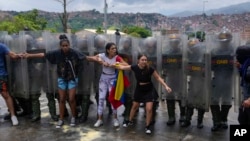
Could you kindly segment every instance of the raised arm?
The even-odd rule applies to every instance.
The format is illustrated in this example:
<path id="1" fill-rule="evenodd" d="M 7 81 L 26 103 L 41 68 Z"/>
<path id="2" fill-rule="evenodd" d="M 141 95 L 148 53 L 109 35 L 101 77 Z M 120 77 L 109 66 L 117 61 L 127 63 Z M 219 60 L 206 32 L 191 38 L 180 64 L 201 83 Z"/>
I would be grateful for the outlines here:
<path id="1" fill-rule="evenodd" d="M 164 88 L 168 91 L 166 92 L 170 93 L 173 91 L 171 89 L 164 81 L 159 75 L 156 70 L 153 72 L 153 73 L 154 78 L 160 83 L 161 83 L 163 87 L 164 85 Z"/>

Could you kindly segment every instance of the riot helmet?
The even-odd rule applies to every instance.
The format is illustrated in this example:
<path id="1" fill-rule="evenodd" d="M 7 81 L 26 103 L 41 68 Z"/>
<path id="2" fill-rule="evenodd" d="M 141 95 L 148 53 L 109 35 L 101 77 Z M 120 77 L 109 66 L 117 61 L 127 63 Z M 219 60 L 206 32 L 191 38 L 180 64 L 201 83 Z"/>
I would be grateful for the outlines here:
<path id="1" fill-rule="evenodd" d="M 177 34 L 171 34 L 167 37 L 169 38 L 169 43 L 171 47 L 178 47 L 180 43 L 181 40 L 179 35 Z"/>
<path id="2" fill-rule="evenodd" d="M 35 48 L 38 49 L 45 49 L 45 45 L 44 41 L 42 37 L 40 37 L 36 39 Z"/>
<path id="3" fill-rule="evenodd" d="M 157 48 L 157 40 L 153 37 L 147 37 L 144 41 L 143 45 L 144 49 L 141 49 L 145 51 L 143 52 L 148 56 L 156 56 Z"/>
<path id="4" fill-rule="evenodd" d="M 88 50 L 88 42 L 86 38 L 77 38 L 77 42 L 76 40 L 77 44 L 76 48 L 77 46 L 77 50 L 78 49 L 83 52 L 87 52 Z"/>
<path id="5" fill-rule="evenodd" d="M 217 37 L 218 41 L 223 42 L 230 42 L 232 39 L 232 35 L 226 27 L 223 27 L 221 31 L 218 35 Z"/>
<path id="6" fill-rule="evenodd" d="M 199 40 L 196 38 L 191 38 L 188 42 L 188 50 L 192 52 L 195 52 L 198 48 L 199 44 Z"/>
<path id="7" fill-rule="evenodd" d="M 97 36 L 96 35 L 94 39 L 94 43 L 95 49 L 99 52 L 105 52 L 105 48 L 106 42 L 107 41 L 104 35 L 98 35 Z"/>
<path id="8" fill-rule="evenodd" d="M 129 37 L 124 37 L 126 38 L 122 38 L 120 41 L 119 45 L 120 49 L 119 52 L 126 52 L 131 53 L 132 45 L 132 39 Z"/>
<path id="9" fill-rule="evenodd" d="M 35 45 L 34 40 L 32 36 L 28 34 L 25 34 L 25 38 L 26 42 L 27 50 L 31 50 L 35 49 Z"/>

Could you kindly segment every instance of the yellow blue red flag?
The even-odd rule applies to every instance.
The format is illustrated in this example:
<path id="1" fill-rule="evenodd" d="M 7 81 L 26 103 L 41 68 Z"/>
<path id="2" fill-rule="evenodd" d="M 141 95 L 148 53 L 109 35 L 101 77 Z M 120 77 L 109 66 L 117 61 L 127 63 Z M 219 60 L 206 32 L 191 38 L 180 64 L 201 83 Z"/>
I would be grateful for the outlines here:
<path id="1" fill-rule="evenodd" d="M 112 105 L 114 108 L 115 109 L 116 109 L 120 106 L 125 103 L 125 95 L 124 90 L 129 86 L 129 82 L 126 76 L 124 75 L 122 70 L 118 70 L 117 74 L 117 78 L 115 82 L 114 83 L 109 95 L 109 100 Z"/>

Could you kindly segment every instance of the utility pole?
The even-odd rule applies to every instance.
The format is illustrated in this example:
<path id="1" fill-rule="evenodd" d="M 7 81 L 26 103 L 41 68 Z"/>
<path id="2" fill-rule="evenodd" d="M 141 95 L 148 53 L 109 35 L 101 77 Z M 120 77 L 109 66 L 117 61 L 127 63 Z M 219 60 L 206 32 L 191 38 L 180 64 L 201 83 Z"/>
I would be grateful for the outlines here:
<path id="1" fill-rule="evenodd" d="M 106 0 L 104 0 L 104 26 L 105 34 L 107 34 L 107 11 L 108 5 Z"/>
<path id="2" fill-rule="evenodd" d="M 203 1 L 203 15 L 205 15 L 205 3 L 209 2 L 207 1 Z"/>
<path id="3" fill-rule="evenodd" d="M 203 26 L 206 26 L 205 25 L 205 16 L 206 18 L 205 9 L 205 3 L 209 2 L 206 0 L 205 0 L 203 2 L 203 14 L 202 12 Z M 203 38 L 205 41 L 205 37 L 202 36 L 206 36 L 202 34 L 206 32 L 205 31 L 204 29 L 206 28 L 203 27 L 203 31 L 201 31 L 201 37 L 200 37 L 203 42 Z"/>

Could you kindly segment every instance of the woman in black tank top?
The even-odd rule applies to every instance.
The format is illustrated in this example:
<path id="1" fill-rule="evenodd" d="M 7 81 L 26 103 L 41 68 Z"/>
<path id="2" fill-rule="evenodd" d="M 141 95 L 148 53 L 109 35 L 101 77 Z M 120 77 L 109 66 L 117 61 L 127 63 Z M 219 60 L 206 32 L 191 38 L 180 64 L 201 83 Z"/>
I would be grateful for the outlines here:
<path id="1" fill-rule="evenodd" d="M 167 93 L 171 93 L 171 89 L 164 81 L 159 75 L 156 70 L 148 65 L 147 60 L 147 56 L 145 55 L 139 55 L 138 58 L 138 64 L 134 65 L 124 66 L 115 64 L 117 69 L 126 70 L 131 70 L 134 72 L 137 82 L 135 90 L 134 97 L 133 105 L 130 112 L 129 121 L 126 122 L 125 127 L 133 123 L 132 120 L 141 102 L 146 103 L 146 126 L 145 133 L 150 134 L 151 132 L 150 128 L 149 126 L 152 119 L 152 115 L 153 103 L 157 98 L 155 95 L 156 91 L 151 80 L 151 76 L 153 76 L 158 82 L 162 84 L 162 86 L 169 92 Z"/>

